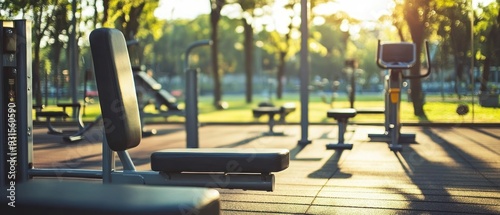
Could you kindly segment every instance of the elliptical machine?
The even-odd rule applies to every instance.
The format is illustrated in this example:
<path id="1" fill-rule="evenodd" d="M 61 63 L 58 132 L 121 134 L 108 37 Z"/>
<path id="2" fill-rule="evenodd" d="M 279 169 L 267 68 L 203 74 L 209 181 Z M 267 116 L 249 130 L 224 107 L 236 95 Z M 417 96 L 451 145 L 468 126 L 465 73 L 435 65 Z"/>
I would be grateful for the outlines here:
<path id="1" fill-rule="evenodd" d="M 385 79 L 386 83 L 385 90 L 385 132 L 382 134 L 369 134 L 370 141 L 377 142 L 388 142 L 391 151 L 401 151 L 402 147 L 401 143 L 411 143 L 415 142 L 415 134 L 401 134 L 400 111 L 401 90 L 402 80 L 405 79 L 414 79 L 427 77 L 431 72 L 431 66 L 428 42 L 425 42 L 426 56 L 426 60 L 428 69 L 426 73 L 421 75 L 404 75 L 403 70 L 414 68 L 417 59 L 416 46 L 414 43 L 403 42 L 397 43 L 381 43 L 379 39 L 378 45 L 377 64 L 381 69 L 389 69 L 389 73 Z"/>

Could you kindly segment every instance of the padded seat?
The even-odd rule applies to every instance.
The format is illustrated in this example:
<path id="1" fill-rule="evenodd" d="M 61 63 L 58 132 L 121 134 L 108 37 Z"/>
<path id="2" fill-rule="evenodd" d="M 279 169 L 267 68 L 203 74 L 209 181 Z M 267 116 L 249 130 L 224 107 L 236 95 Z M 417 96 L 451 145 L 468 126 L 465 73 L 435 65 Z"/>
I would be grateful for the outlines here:
<path id="1" fill-rule="evenodd" d="M 268 106 L 262 106 L 264 107 L 259 107 L 252 110 L 254 115 L 255 116 L 259 116 L 267 114 L 269 115 L 273 115 L 281 113 L 281 111 L 280 107 Z"/>
<path id="2" fill-rule="evenodd" d="M 202 148 L 200 149 L 168 149 L 155 152 L 151 155 L 151 167 L 153 171 L 172 172 L 214 172 L 237 173 L 262 173 L 279 172 L 289 167 L 289 151 L 285 149 L 269 149 L 227 148 Z"/>
<path id="3" fill-rule="evenodd" d="M 106 184 L 89 182 L 75 181 L 33 180 L 16 185 L 15 203 L 15 207 L 12 207 L 7 204 L 10 200 L 4 195 L 2 199 L 0 208 L 3 214 L 24 214 L 79 215 L 149 215 L 172 214 L 220 214 L 220 208 L 219 194 L 216 190 L 204 188 L 171 187 L 159 186 L 130 185 L 118 184 Z"/>
<path id="4" fill-rule="evenodd" d="M 289 114 L 296 110 L 295 104 L 293 103 L 286 103 L 280 107 L 272 106 L 267 106 L 269 105 L 264 103 L 263 105 L 258 105 L 260 106 L 252 110 L 254 118 L 258 118 L 263 115 L 268 115 L 268 121 L 269 131 L 263 134 L 266 135 L 284 135 L 284 133 L 282 132 L 275 132 L 274 133 L 273 128 L 275 124 L 275 118 L 274 120 L 275 115 L 279 115 L 280 117 L 279 122 L 281 123 L 285 123 L 285 117 Z"/>
<path id="5" fill-rule="evenodd" d="M 42 112 L 37 112 L 36 115 L 38 117 L 48 117 L 46 118 L 59 117 L 66 118 L 70 116 L 65 112 L 61 111 L 44 111 Z"/>
<path id="6" fill-rule="evenodd" d="M 351 108 L 342 108 L 340 109 L 331 109 L 327 111 L 327 116 L 336 120 L 351 118 L 355 116 L 356 116 L 357 112 L 355 109 Z"/>
<path id="7" fill-rule="evenodd" d="M 350 108 L 339 108 L 337 109 L 331 109 L 327 111 L 327 117 L 334 118 L 338 123 L 338 134 L 339 138 L 338 143 L 330 143 L 326 145 L 327 150 L 328 149 L 332 149 L 336 150 L 338 149 L 343 150 L 348 149 L 348 150 L 352 149 L 353 145 L 343 142 L 345 141 L 344 136 L 349 118 L 355 117 L 357 113 L 356 109 Z"/>
<path id="8" fill-rule="evenodd" d="M 356 109 L 357 114 L 384 114 L 385 112 L 385 108 L 380 108 L 374 107 L 376 108 L 368 108 Z"/>

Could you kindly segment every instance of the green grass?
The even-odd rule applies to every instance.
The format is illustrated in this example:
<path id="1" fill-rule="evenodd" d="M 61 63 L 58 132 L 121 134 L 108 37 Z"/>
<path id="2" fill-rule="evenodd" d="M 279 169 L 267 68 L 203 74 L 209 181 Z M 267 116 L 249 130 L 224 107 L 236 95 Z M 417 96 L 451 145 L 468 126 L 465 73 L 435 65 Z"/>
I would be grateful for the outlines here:
<path id="1" fill-rule="evenodd" d="M 485 108 L 475 104 L 473 107 L 471 101 L 467 100 L 459 100 L 452 98 L 447 98 L 443 99 L 437 96 L 427 96 L 424 110 L 428 119 L 422 119 L 414 116 L 412 103 L 405 100 L 406 96 L 402 96 L 401 107 L 401 122 L 406 123 L 417 123 L 421 122 L 440 123 L 500 123 L 500 112 L 498 108 Z M 241 122 L 266 122 L 268 117 L 262 116 L 259 120 L 254 119 L 251 111 L 259 102 L 267 100 L 264 97 L 258 96 L 253 97 L 254 102 L 250 104 L 245 103 L 243 96 L 229 96 L 225 95 L 222 99 L 229 104 L 229 108 L 225 110 L 218 110 L 211 105 L 212 101 L 212 97 L 199 97 L 199 122 L 204 123 L 222 123 L 226 122 L 230 123 Z M 326 111 L 331 108 L 343 108 L 351 106 L 345 97 L 340 97 L 335 100 L 332 105 L 326 103 L 322 101 L 320 96 L 311 94 L 309 99 L 308 110 L 309 123 L 331 123 L 335 120 L 326 117 Z M 298 95 L 287 95 L 281 100 L 273 100 L 273 103 L 278 106 L 286 102 L 291 102 L 295 103 L 297 107 L 296 111 L 287 116 L 287 122 L 292 123 L 299 123 L 301 118 L 300 113 L 300 99 Z M 356 108 L 372 107 L 383 107 L 384 104 L 382 96 L 365 95 L 357 95 L 355 105 Z M 380 123 L 384 121 L 384 116 L 381 114 L 361 114 L 352 119 L 353 122 L 362 123 Z M 84 121 L 92 121 L 100 112 L 99 105 L 95 103 L 86 106 L 85 110 Z M 464 116 L 457 115 L 456 110 L 458 104 L 468 104 L 470 112 Z M 184 117 L 173 116 L 168 118 L 168 122 L 184 122 Z M 156 118 L 148 118 L 147 121 L 152 122 L 165 122 L 165 118 L 160 117 Z M 54 106 L 47 106 L 45 110 L 61 110 Z M 154 106 L 147 106 L 146 111 L 150 112 L 154 111 Z M 184 109 L 182 101 L 179 105 Z"/>

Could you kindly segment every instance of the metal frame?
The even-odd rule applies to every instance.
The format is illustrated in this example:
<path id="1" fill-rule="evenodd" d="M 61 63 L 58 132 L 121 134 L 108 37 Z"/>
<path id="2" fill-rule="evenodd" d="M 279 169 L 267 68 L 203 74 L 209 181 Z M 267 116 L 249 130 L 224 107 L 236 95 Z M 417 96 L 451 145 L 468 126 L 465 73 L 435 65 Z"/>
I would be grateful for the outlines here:
<path id="1" fill-rule="evenodd" d="M 33 163 L 32 107 L 31 72 L 31 22 L 24 20 L 2 21 L 0 27 L 0 52 L 2 59 L 0 63 L 0 80 L 2 84 L 0 91 L 1 104 L 7 106 L 11 99 L 15 101 L 15 112 L 16 132 L 15 147 L 17 153 L 9 154 L 7 143 L 0 147 L 0 158 L 4 163 L 0 167 L 1 176 L 0 183 L 4 185 L 26 181 L 34 177 L 66 177 L 102 179 L 103 183 L 185 186 L 210 187 L 232 189 L 259 190 L 272 191 L 274 187 L 274 175 L 269 173 L 226 173 L 222 172 L 208 173 L 171 173 L 152 171 L 137 171 L 133 162 L 127 151 L 114 152 L 109 147 L 105 135 L 102 146 L 102 170 L 59 168 L 55 169 L 45 168 L 34 168 Z M 14 54 L 11 49 L 4 52 L 4 37 L 3 33 L 5 29 L 14 31 L 16 35 L 16 49 Z M 3 143 L 10 136 L 15 135 L 4 131 L 9 128 L 7 116 L 6 112 L 0 114 L 0 137 Z M 17 162 L 15 171 L 16 175 L 15 180 L 8 181 L 8 160 L 12 154 L 17 155 L 13 159 Z M 121 162 L 121 170 L 116 169 L 116 154 Z M 13 82 L 14 90 L 6 90 L 9 82 Z M 16 95 L 7 101 L 8 93 Z"/>
<path id="2" fill-rule="evenodd" d="M 402 147 L 401 143 L 411 143 L 415 142 L 415 134 L 401 134 L 400 110 L 401 90 L 401 84 L 403 79 L 414 79 L 427 77 L 431 71 L 431 66 L 428 42 L 425 43 L 427 63 L 428 71 L 422 75 L 407 75 L 403 74 L 403 70 L 410 69 L 415 66 L 417 56 L 416 53 L 416 47 L 414 43 L 403 42 L 399 43 L 382 43 L 378 40 L 377 63 L 380 68 L 389 69 L 389 73 L 385 78 L 385 123 L 384 121 L 385 131 L 383 134 L 368 134 L 371 141 L 380 142 L 388 142 L 391 151 L 401 151 Z M 388 52 L 384 52 L 384 47 L 388 47 L 385 50 L 390 49 L 391 54 L 395 53 L 404 55 L 400 58 L 396 57 L 396 59 L 386 59 Z M 403 53 L 397 48 L 400 48 L 409 53 Z M 400 59 L 405 61 L 394 61 Z"/>
<path id="3" fill-rule="evenodd" d="M 2 165 L 0 165 L 0 171 L 2 175 L 0 182 L 3 185 L 26 181 L 29 177 L 28 171 L 32 166 L 32 151 L 33 143 L 32 128 L 32 89 L 31 46 L 31 22 L 26 20 L 0 20 L 0 55 L 2 59 L 0 61 L 0 79 L 1 83 L 0 92 L 2 110 L 8 110 L 0 112 L 0 139 L 3 144 L 0 148 L 0 160 L 2 160 Z"/>

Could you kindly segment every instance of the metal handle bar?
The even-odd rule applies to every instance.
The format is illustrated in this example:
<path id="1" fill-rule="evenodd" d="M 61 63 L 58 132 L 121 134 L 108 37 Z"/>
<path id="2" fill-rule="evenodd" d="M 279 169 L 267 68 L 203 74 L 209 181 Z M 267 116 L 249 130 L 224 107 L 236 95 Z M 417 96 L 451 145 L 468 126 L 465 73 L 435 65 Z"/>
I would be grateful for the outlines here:
<path id="1" fill-rule="evenodd" d="M 193 43 L 188 47 L 185 53 L 184 65 L 184 69 L 187 70 L 189 66 L 189 55 L 192 49 L 193 49 L 200 46 L 208 45 L 212 45 L 212 41 L 210 40 L 201 40 Z"/>
<path id="2" fill-rule="evenodd" d="M 431 71 L 431 60 L 430 56 L 429 45 L 428 41 L 425 41 L 426 56 L 426 60 L 427 68 L 428 68 L 426 73 L 422 75 L 405 75 L 403 74 L 402 78 L 409 79 L 411 79 L 424 78 L 430 75 Z"/>
<path id="3" fill-rule="evenodd" d="M 429 47 L 428 41 L 425 41 L 426 56 L 426 60 L 427 66 L 428 69 L 426 73 L 422 75 L 404 75 L 404 73 L 402 77 L 406 79 L 412 79 L 423 78 L 429 76 L 431 72 L 431 63 Z M 381 42 L 382 41 L 378 40 L 377 53 L 377 58 L 376 60 L 377 64 L 380 68 L 387 69 L 393 69 L 389 67 L 389 66 L 381 64 L 380 61 L 380 46 Z M 400 69 L 409 69 L 413 67 L 414 65 L 403 68 L 397 68 Z"/>

